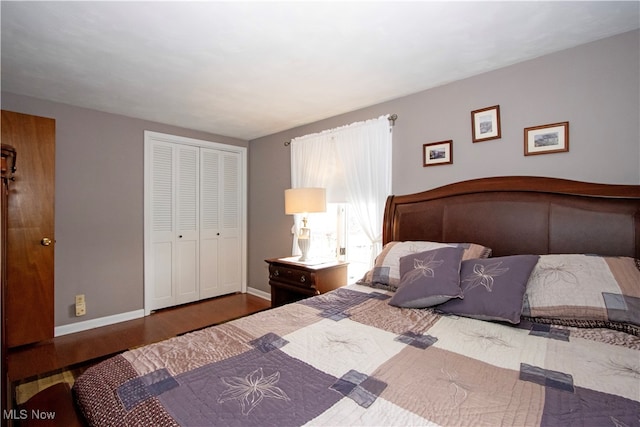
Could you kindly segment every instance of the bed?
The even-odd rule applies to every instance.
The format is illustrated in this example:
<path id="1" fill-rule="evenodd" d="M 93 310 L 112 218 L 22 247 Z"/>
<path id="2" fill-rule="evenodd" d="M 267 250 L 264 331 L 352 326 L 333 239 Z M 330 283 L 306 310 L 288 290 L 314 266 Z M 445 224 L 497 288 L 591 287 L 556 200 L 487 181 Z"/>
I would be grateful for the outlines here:
<path id="1" fill-rule="evenodd" d="M 198 426 L 391 425 L 558 425 L 631 426 L 640 424 L 640 186 L 595 184 L 541 177 L 498 177 L 465 181 L 416 194 L 388 197 L 383 230 L 384 248 L 373 267 L 358 284 L 120 354 L 87 370 L 76 382 L 73 390 L 77 403 L 90 425 Z"/>

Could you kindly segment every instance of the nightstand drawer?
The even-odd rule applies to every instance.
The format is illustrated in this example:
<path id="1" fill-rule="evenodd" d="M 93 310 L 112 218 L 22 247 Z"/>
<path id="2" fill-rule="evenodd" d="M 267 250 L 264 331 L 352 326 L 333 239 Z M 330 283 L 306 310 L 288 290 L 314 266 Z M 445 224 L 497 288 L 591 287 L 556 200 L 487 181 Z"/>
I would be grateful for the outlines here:
<path id="1" fill-rule="evenodd" d="M 278 265 L 270 265 L 269 268 L 270 279 L 289 283 L 300 287 L 309 288 L 314 288 L 314 283 L 311 272 L 293 267 Z"/>

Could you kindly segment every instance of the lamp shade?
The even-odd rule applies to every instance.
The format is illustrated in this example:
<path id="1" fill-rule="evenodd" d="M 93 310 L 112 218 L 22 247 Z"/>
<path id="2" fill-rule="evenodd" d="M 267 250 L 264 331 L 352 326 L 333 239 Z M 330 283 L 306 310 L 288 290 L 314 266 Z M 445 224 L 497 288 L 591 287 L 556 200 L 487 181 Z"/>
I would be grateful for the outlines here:
<path id="1" fill-rule="evenodd" d="M 285 189 L 285 214 L 296 214 L 318 212 L 326 212 L 326 190 L 323 188 L 294 188 L 294 189 Z"/>

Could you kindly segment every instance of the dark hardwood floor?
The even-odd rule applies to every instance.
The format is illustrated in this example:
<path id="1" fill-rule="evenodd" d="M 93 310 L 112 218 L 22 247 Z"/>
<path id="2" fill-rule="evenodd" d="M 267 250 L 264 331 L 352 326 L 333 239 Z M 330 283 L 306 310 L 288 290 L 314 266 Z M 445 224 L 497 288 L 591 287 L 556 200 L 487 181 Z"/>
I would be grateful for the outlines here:
<path id="1" fill-rule="evenodd" d="M 11 349 L 8 354 L 8 375 L 11 382 L 20 382 L 37 376 L 82 364 L 86 364 L 135 347 L 155 342 L 208 326 L 221 323 L 269 308 L 271 302 L 249 294 L 233 294 L 158 311 L 142 318 L 62 336 L 32 345 Z"/>

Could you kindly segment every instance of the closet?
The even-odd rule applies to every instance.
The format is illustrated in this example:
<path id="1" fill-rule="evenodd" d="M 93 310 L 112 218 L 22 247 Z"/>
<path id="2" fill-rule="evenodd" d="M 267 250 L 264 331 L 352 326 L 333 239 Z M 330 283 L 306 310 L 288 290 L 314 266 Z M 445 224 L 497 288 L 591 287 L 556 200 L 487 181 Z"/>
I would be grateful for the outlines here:
<path id="1" fill-rule="evenodd" d="M 145 313 L 162 308 L 246 290 L 246 148 L 146 131 L 145 136 Z"/>

